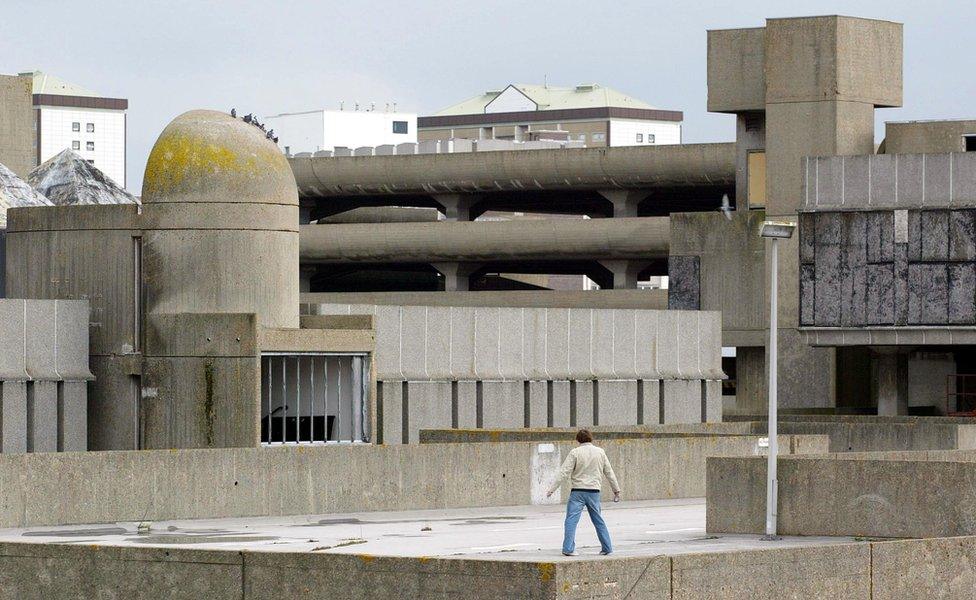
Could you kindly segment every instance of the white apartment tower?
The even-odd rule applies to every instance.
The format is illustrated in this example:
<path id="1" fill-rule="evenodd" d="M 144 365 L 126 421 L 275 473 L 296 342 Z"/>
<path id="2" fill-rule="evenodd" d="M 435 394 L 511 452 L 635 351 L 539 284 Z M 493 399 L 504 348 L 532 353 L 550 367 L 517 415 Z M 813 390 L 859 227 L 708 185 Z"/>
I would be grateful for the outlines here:
<path id="1" fill-rule="evenodd" d="M 33 104 L 35 116 L 37 164 L 42 163 L 65 149 L 70 148 L 105 174 L 121 187 L 126 187 L 126 113 L 129 100 L 120 98 L 109 98 L 39 71 L 20 73 L 20 76 L 33 76 Z"/>

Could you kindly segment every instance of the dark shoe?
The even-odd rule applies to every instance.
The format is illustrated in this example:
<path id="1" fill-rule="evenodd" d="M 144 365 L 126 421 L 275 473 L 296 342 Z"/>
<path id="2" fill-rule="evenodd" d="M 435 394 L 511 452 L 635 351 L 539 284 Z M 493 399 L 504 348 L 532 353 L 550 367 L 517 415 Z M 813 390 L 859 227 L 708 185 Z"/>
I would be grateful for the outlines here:
<path id="1" fill-rule="evenodd" d="M 601 549 L 600 555 L 604 555 L 604 556 L 612 554 L 612 551 L 602 551 Z"/>
<path id="2" fill-rule="evenodd" d="M 571 557 L 575 556 L 579 556 L 579 553 L 576 551 L 570 552 L 572 553 L 563 552 L 561 553 L 565 556 L 569 556 Z"/>

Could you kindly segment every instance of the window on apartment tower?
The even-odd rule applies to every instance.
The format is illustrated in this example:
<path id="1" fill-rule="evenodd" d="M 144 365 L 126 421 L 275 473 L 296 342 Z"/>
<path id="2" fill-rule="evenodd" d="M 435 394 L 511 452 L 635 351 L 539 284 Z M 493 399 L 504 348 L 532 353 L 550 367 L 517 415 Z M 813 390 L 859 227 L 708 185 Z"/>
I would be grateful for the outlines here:
<path id="1" fill-rule="evenodd" d="M 71 146 L 72 150 L 80 150 L 80 141 L 76 140 L 75 140 L 71 142 Z"/>
<path id="2" fill-rule="evenodd" d="M 87 123 L 86 126 L 86 132 L 91 133 L 95 132 L 95 124 L 93 123 Z"/>
<path id="3" fill-rule="evenodd" d="M 647 134 L 647 143 L 651 144 L 655 143 L 655 134 Z"/>
<path id="4" fill-rule="evenodd" d="M 78 122 L 73 122 L 72 125 L 72 132 L 80 132 L 80 123 Z"/>
<path id="5" fill-rule="evenodd" d="M 95 145 L 94 141 L 87 141 L 86 144 L 86 150 L 90 151 L 94 151 L 95 149 Z"/>
<path id="6" fill-rule="evenodd" d="M 964 135 L 964 144 L 966 152 L 976 152 L 976 134 L 969 135 Z"/>
<path id="7" fill-rule="evenodd" d="M 395 134 L 408 134 L 408 121 L 392 121 L 392 132 Z"/>
<path id="8" fill-rule="evenodd" d="M 636 142 L 639 143 L 643 143 L 643 134 L 641 133 L 637 133 L 636 136 Z"/>

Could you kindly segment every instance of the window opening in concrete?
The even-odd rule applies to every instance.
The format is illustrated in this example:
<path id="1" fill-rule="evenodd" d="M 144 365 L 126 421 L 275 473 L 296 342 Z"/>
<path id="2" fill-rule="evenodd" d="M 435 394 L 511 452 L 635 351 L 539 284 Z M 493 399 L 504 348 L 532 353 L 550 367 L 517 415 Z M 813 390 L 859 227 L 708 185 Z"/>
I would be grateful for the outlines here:
<path id="1" fill-rule="evenodd" d="M 264 353 L 261 358 L 261 441 L 263 445 L 328 443 L 333 442 L 369 442 L 368 387 L 369 360 L 366 354 L 313 353 Z"/>
<path id="2" fill-rule="evenodd" d="M 976 134 L 970 134 L 968 135 L 963 135 L 964 139 L 965 151 L 970 152 L 976 151 Z"/>
<path id="3" fill-rule="evenodd" d="M 722 347 L 722 369 L 728 378 L 722 381 L 722 396 L 736 396 L 736 347 Z"/>
<path id="4" fill-rule="evenodd" d="M 392 121 L 392 133 L 397 134 L 408 134 L 408 121 Z"/>
<path id="5" fill-rule="evenodd" d="M 766 203 L 766 160 L 764 151 L 750 151 L 747 156 L 747 189 L 748 207 L 755 209 L 765 209 Z"/>

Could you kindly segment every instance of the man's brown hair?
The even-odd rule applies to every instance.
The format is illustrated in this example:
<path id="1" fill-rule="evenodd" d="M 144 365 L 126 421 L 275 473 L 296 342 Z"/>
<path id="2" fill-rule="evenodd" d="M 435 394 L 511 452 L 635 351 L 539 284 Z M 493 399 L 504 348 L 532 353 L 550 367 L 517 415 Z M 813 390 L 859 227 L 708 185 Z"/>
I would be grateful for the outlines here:
<path id="1" fill-rule="evenodd" d="M 584 443 L 589 443 L 593 441 L 593 438 L 589 430 L 585 429 L 580 429 L 576 436 L 576 441 L 581 444 Z"/>

